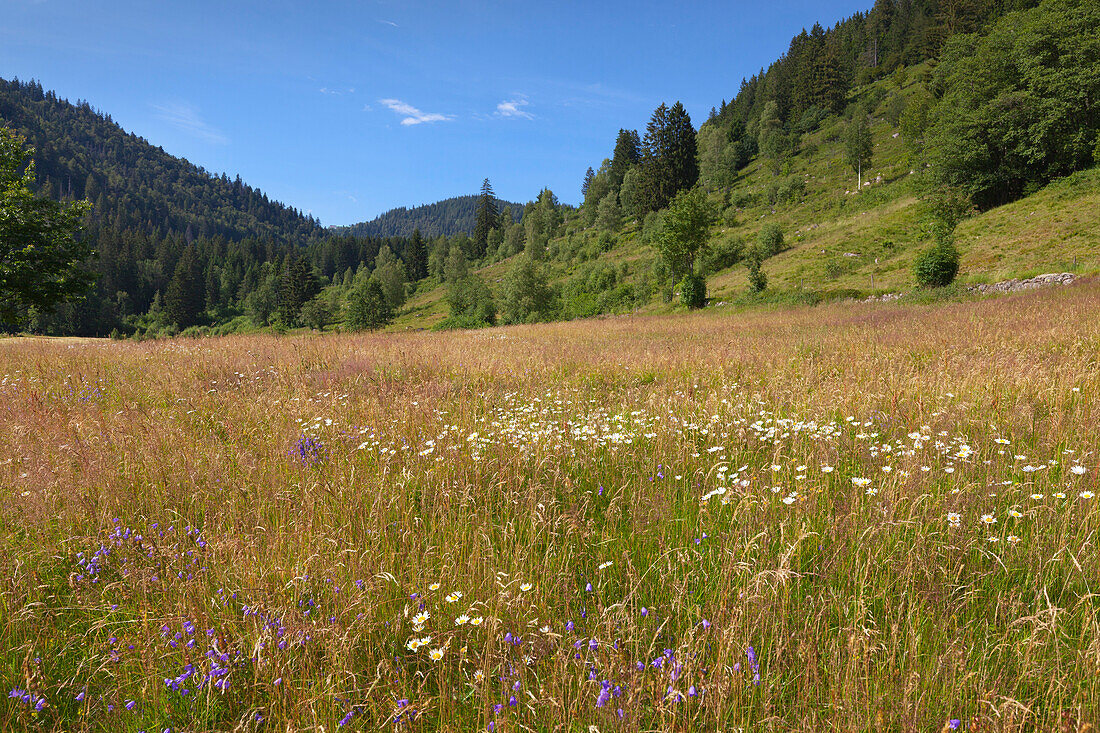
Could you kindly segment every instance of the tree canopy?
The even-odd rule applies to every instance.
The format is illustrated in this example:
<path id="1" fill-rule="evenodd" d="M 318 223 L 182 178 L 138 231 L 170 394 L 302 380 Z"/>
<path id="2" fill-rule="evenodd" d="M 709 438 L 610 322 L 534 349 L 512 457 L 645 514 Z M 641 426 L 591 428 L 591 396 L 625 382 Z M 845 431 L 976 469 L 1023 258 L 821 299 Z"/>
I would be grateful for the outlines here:
<path id="1" fill-rule="evenodd" d="M 32 193 L 36 170 L 29 150 L 24 148 L 22 139 L 5 127 L 0 127 L 0 327 L 21 322 L 29 308 L 51 311 L 61 302 L 82 296 L 92 284 L 94 276 L 81 265 L 95 253 L 89 241 L 78 236 L 82 219 L 91 207 L 87 201 L 60 203 Z"/>

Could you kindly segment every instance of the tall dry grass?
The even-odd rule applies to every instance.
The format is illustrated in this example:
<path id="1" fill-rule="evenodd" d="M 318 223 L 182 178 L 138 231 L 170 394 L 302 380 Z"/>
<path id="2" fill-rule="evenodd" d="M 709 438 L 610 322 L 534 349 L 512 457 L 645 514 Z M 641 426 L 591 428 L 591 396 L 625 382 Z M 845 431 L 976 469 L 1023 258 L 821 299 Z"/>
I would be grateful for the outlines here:
<path id="1" fill-rule="evenodd" d="M 856 730 L 1083 731 L 1100 719 L 1100 565 L 1096 546 L 1100 423 L 1100 282 L 1060 290 L 937 306 L 840 305 L 782 312 L 590 321 L 465 333 L 74 343 L 31 341 L 0 347 L 0 578 L 0 675 L 14 692 L 0 711 L 0 729 L 62 731 L 407 730 Z"/>

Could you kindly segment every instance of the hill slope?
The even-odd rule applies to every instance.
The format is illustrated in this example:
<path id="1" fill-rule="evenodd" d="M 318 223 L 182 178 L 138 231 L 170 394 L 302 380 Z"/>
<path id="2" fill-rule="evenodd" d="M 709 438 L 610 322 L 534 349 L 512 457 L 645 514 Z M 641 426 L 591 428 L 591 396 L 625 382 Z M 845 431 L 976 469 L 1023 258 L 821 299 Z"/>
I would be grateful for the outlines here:
<path id="1" fill-rule="evenodd" d="M 23 135 L 35 150 L 36 171 L 41 191 L 53 198 L 89 198 L 94 206 L 94 219 L 101 225 L 117 231 L 125 230 L 194 236 L 221 236 L 234 241 L 248 236 L 285 240 L 313 236 L 321 232 L 318 222 L 289 206 L 269 199 L 264 193 L 236 179 L 214 175 L 122 129 L 110 116 L 97 111 L 85 102 L 71 103 L 42 88 L 39 83 L 0 79 L 0 123 Z"/>
<path id="2" fill-rule="evenodd" d="M 856 175 L 845 162 L 844 119 L 833 115 L 802 137 L 796 151 L 777 175 L 760 156 L 736 173 L 731 183 L 708 194 L 721 220 L 711 233 L 710 249 L 743 254 L 766 224 L 776 223 L 784 230 L 787 249 L 763 262 L 772 299 L 810 300 L 912 290 L 914 257 L 930 242 L 923 225 L 928 212 L 918 197 L 919 167 L 899 128 L 891 124 L 892 107 L 919 93 L 930 69 L 928 63 L 856 88 L 848 101 L 865 105 L 870 113 L 873 146 L 872 165 L 863 178 L 871 183 L 856 191 Z M 990 282 L 1052 271 L 1092 272 L 1100 270 L 1100 167 L 1062 178 L 1016 202 L 987 210 L 963 221 L 956 232 L 962 259 L 959 278 L 964 283 Z M 632 288 L 635 294 L 606 308 L 562 314 L 567 317 L 629 311 L 662 312 L 682 307 L 661 302 L 654 291 L 657 256 L 638 221 L 629 221 L 610 234 L 612 246 L 604 250 L 597 243 L 609 234 L 586 224 L 580 212 L 566 212 L 561 235 L 549 242 L 547 264 L 551 282 L 557 286 L 568 309 L 570 298 L 599 297 L 602 293 L 583 284 L 596 274 L 614 272 L 617 285 Z M 713 302 L 734 299 L 748 303 L 746 269 L 736 254 L 732 261 L 708 270 L 708 294 Z M 397 322 L 397 328 L 431 326 L 447 315 L 444 287 L 420 289 Z M 478 272 L 500 298 L 508 261 L 489 264 Z"/>
<path id="3" fill-rule="evenodd" d="M 334 232 L 361 237 L 409 237 L 418 228 L 424 237 L 452 236 L 460 233 L 473 234 L 476 222 L 478 195 L 468 195 L 445 199 L 437 202 L 411 208 L 401 207 L 390 210 L 369 221 L 343 227 L 333 227 Z M 502 201 L 497 199 L 498 210 L 510 207 L 513 221 L 519 221 L 523 211 L 523 204 Z"/>

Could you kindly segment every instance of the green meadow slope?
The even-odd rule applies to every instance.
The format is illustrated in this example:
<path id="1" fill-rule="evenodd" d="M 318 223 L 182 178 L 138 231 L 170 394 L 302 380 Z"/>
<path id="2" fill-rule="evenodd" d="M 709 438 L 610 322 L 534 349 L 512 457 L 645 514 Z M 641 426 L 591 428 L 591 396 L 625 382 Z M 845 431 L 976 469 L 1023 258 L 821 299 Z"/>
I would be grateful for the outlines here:
<path id="1" fill-rule="evenodd" d="M 777 175 L 759 157 L 741 171 L 731 187 L 709 193 L 721 220 L 712 232 L 711 247 L 719 248 L 740 241 L 750 245 L 766 223 L 778 223 L 784 231 L 787 249 L 764 262 L 770 289 L 779 293 L 805 291 L 824 298 L 912 290 L 912 265 L 919 252 L 930 243 L 922 225 L 925 215 L 918 193 L 919 165 L 899 129 L 889 122 L 890 104 L 913 93 L 926 66 L 911 68 L 900 86 L 895 76 L 859 88 L 853 98 L 872 109 L 874 148 L 872 166 L 864 175 L 864 186 L 857 190 L 856 175 L 844 161 L 844 119 L 831 117 L 802 139 L 799 150 Z M 1090 272 L 1100 270 L 1100 167 L 1063 178 L 1016 202 L 964 219 L 956 233 L 962 257 L 959 278 L 964 283 L 992 282 L 1053 271 Z M 613 265 L 634 284 L 645 278 L 657 253 L 644 242 L 639 222 L 628 222 L 613 234 L 614 245 L 607 251 L 597 251 L 597 227 L 586 226 L 578 210 L 567 213 L 562 235 L 550 245 L 579 251 L 579 257 L 566 261 L 548 259 L 552 279 L 564 285 L 583 266 Z M 445 288 L 423 284 L 394 324 L 397 329 L 431 326 L 446 316 Z M 708 275 L 708 295 L 713 302 L 737 298 L 747 290 L 746 268 L 740 263 Z M 504 261 L 477 271 L 497 293 L 508 261 Z M 633 310 L 660 312 L 679 308 L 655 295 L 645 303 L 633 303 Z"/>

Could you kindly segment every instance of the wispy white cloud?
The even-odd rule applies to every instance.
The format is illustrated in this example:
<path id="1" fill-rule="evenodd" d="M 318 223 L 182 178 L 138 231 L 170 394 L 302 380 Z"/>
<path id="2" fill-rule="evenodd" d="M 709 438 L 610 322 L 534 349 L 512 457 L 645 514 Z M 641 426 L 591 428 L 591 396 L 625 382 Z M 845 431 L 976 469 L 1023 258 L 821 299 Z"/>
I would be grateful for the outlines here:
<path id="1" fill-rule="evenodd" d="M 379 19 L 378 18 L 378 22 L 384 24 L 397 28 L 400 27 L 397 23 L 389 20 Z"/>
<path id="2" fill-rule="evenodd" d="M 152 105 L 158 119 L 162 120 L 177 129 L 198 139 L 211 144 L 222 145 L 228 144 L 229 140 L 223 133 L 203 120 L 195 106 L 181 102 L 170 102 L 162 105 Z"/>
<path id="3" fill-rule="evenodd" d="M 523 97 L 518 97 L 510 100 L 500 102 L 496 108 L 496 115 L 503 117 L 512 118 L 533 119 L 534 115 L 522 109 L 530 103 Z"/>
<path id="4" fill-rule="evenodd" d="M 424 123 L 429 123 L 453 120 L 453 116 L 439 113 L 429 113 L 423 112 L 417 108 L 400 100 L 392 99 L 379 99 L 380 103 L 399 115 L 405 116 L 400 123 L 401 125 L 408 126 Z"/>
<path id="5" fill-rule="evenodd" d="M 338 89 L 334 89 L 326 87 L 321 87 L 319 90 L 320 93 L 328 95 L 335 95 L 352 94 L 355 92 L 355 88 Z"/>

